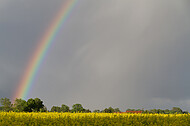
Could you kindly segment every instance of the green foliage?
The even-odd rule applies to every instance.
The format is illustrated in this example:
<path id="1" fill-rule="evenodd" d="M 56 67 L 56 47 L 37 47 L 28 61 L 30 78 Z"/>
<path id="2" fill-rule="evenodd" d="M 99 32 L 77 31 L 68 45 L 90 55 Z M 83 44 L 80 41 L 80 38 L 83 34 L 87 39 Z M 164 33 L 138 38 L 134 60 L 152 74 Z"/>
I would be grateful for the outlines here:
<path id="1" fill-rule="evenodd" d="M 69 112 L 70 110 L 68 106 L 63 104 L 62 104 L 61 108 L 61 112 Z"/>
<path id="2" fill-rule="evenodd" d="M 86 110 L 85 108 L 84 113 L 91 113 L 91 110 L 87 109 Z"/>
<path id="3" fill-rule="evenodd" d="M 22 99 L 16 99 L 14 102 L 14 104 L 11 103 L 10 99 L 6 98 L 1 98 L 0 101 L 1 105 L 0 107 L 0 111 L 9 112 L 9 111 L 20 112 L 46 112 L 48 111 L 46 107 L 44 106 L 43 101 L 38 98 L 33 99 L 31 98 L 26 101 Z M 75 104 L 73 105 L 71 110 L 68 108 L 70 107 L 62 103 L 61 107 L 57 106 L 53 106 L 50 111 L 53 112 L 72 112 L 76 113 L 80 112 L 87 113 L 91 113 L 91 110 L 88 109 L 84 109 L 82 105 L 80 104 Z M 190 112 L 186 111 L 182 111 L 179 107 L 173 107 L 171 110 L 167 109 L 164 110 L 160 109 L 153 109 L 149 110 L 139 109 L 127 109 L 127 111 L 142 111 L 142 113 L 150 113 L 157 114 L 155 113 L 162 114 L 187 114 Z M 95 110 L 92 112 L 96 113 L 99 113 L 104 112 L 102 113 L 107 113 L 122 112 L 118 109 L 120 108 L 116 108 L 108 107 L 110 108 L 105 108 L 105 109 L 101 111 L 99 110 Z"/>
<path id="4" fill-rule="evenodd" d="M 52 107 L 50 111 L 53 112 L 69 112 L 70 111 L 68 106 L 63 104 L 62 105 L 61 107 L 55 106 Z"/>
<path id="5" fill-rule="evenodd" d="M 119 108 L 115 108 L 114 111 L 115 112 L 121 112 Z"/>
<path id="6" fill-rule="evenodd" d="M 21 99 L 16 99 L 13 106 L 13 110 L 16 112 L 22 112 L 27 111 L 27 102 L 25 100 Z"/>
<path id="7" fill-rule="evenodd" d="M 157 114 L 155 113 L 164 114 L 176 114 L 174 113 L 181 114 L 186 113 L 187 115 L 188 111 L 184 111 L 184 112 L 178 107 L 174 107 L 170 110 L 168 109 L 163 110 L 161 109 L 156 109 L 146 110 L 142 113 L 150 113 Z"/>
<path id="8" fill-rule="evenodd" d="M 106 108 L 101 112 L 106 113 L 108 113 L 121 112 L 119 109 L 120 108 L 115 108 L 115 109 L 111 107 L 107 108 Z"/>
<path id="9" fill-rule="evenodd" d="M 50 111 L 53 112 L 61 112 L 61 107 L 55 106 L 53 106 Z"/>
<path id="10" fill-rule="evenodd" d="M 84 112 L 85 110 L 82 106 L 81 104 L 74 104 L 72 107 L 72 108 L 71 112 L 75 112 L 76 113 L 80 112 Z"/>
<path id="11" fill-rule="evenodd" d="M 1 109 L 6 112 L 12 111 L 12 106 L 13 106 L 10 100 L 11 99 L 5 98 L 1 98 L 0 100 L 1 106 L 2 104 Z"/>
<path id="12" fill-rule="evenodd" d="M 100 113 L 102 111 L 98 110 L 95 110 L 92 112 L 96 113 Z"/>
<path id="13" fill-rule="evenodd" d="M 47 112 L 47 110 L 48 112 L 47 107 L 43 106 L 43 108 L 40 108 L 40 112 Z"/>
<path id="14" fill-rule="evenodd" d="M 106 108 L 102 111 L 105 113 L 113 113 L 114 111 L 115 110 L 111 107 L 107 108 Z"/>
<path id="15" fill-rule="evenodd" d="M 35 100 L 31 98 L 32 99 L 28 99 L 27 104 L 27 110 L 25 111 L 30 112 L 34 111 L 35 105 Z"/>
<path id="16" fill-rule="evenodd" d="M 41 110 L 44 106 L 43 103 L 44 102 L 39 99 L 40 98 L 35 98 L 34 100 L 35 102 L 35 106 L 34 110 L 38 112 L 40 111 L 40 108 Z"/>
<path id="17" fill-rule="evenodd" d="M 190 112 L 186 111 L 183 111 L 183 114 L 188 114 Z"/>
<path id="18" fill-rule="evenodd" d="M 184 113 L 183 112 L 179 107 L 173 107 L 172 110 L 172 112 L 180 114 Z"/>
<path id="19" fill-rule="evenodd" d="M 26 110 L 28 112 L 38 112 L 44 108 L 43 101 L 42 102 L 39 98 L 31 99 L 33 98 L 29 99 L 28 98 Z"/>
<path id="20" fill-rule="evenodd" d="M 168 110 L 167 108 L 165 111 L 164 109 L 164 114 L 169 114 L 170 112 L 169 108 Z"/>

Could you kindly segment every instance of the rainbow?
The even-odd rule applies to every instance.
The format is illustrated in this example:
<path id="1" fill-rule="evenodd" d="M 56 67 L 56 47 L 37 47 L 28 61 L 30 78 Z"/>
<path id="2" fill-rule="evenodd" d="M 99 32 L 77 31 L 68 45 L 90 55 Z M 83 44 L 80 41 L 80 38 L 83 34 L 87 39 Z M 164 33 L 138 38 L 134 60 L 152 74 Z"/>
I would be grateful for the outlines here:
<path id="1" fill-rule="evenodd" d="M 57 14 L 51 24 L 50 27 L 49 26 L 40 40 L 34 53 L 30 59 L 25 71 L 24 75 L 22 76 L 19 84 L 18 87 L 12 97 L 11 100 L 16 100 L 14 99 L 19 98 L 26 99 L 27 98 L 32 85 L 34 84 L 34 81 L 36 77 L 42 63 L 44 59 L 47 54 L 48 50 L 51 46 L 55 39 L 57 34 L 60 30 L 62 26 L 70 14 L 74 7 L 77 3 L 78 0 L 67 0 L 67 2 L 64 2 L 62 7 L 60 11 Z"/>

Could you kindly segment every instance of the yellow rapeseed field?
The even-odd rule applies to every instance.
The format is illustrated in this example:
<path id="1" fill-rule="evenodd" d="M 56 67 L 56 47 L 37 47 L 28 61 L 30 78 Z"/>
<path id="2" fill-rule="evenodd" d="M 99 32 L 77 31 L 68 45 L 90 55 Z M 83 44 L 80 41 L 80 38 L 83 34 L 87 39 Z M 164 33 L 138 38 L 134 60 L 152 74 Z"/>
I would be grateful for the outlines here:
<path id="1" fill-rule="evenodd" d="M 49 126 L 53 125 L 58 126 L 70 126 L 74 125 L 76 126 L 80 125 L 85 126 L 109 126 L 113 125 L 120 126 L 130 125 L 137 126 L 151 125 L 152 126 L 165 126 L 163 125 L 170 126 L 186 126 L 190 125 L 190 114 L 136 114 L 116 113 L 55 113 L 51 112 L 45 113 L 26 113 L 6 112 L 0 112 L 0 126 L 7 126 L 11 125 L 16 126 L 26 126 L 24 125 L 31 126 L 44 126 L 49 125 Z"/>

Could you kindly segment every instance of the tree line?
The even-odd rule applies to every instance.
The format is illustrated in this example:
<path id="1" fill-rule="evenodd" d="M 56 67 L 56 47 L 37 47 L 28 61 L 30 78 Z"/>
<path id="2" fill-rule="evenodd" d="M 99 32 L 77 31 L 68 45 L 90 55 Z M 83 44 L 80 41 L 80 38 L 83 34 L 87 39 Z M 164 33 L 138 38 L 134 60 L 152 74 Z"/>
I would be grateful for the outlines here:
<path id="1" fill-rule="evenodd" d="M 1 105 L 0 107 L 0 111 L 4 111 L 7 112 L 11 111 L 16 112 L 70 112 L 75 113 L 79 112 L 88 113 L 94 112 L 99 113 L 117 113 L 121 112 L 119 108 L 111 108 L 113 107 L 106 108 L 102 110 L 96 110 L 92 111 L 88 109 L 82 108 L 84 107 L 80 104 L 73 104 L 71 110 L 68 105 L 63 104 L 60 106 L 51 106 L 53 107 L 49 110 L 47 110 L 47 109 L 43 103 L 44 102 L 40 99 L 38 98 L 32 99 L 34 98 L 31 98 L 26 101 L 22 99 L 17 99 L 13 102 L 15 103 L 11 103 L 10 99 L 6 98 L 1 98 L 0 101 Z M 158 109 L 145 110 L 143 109 L 128 109 L 125 111 L 142 111 L 142 113 L 153 113 L 172 114 L 177 113 L 181 114 L 188 113 L 188 111 L 183 111 L 178 107 L 173 107 L 171 110 L 167 109 L 166 110 Z"/>
<path id="2" fill-rule="evenodd" d="M 152 109 L 148 110 L 140 109 L 128 109 L 125 111 L 142 111 L 142 113 L 157 114 L 155 113 L 160 114 L 176 114 L 174 113 L 183 114 L 188 114 L 189 112 L 188 111 L 184 111 L 178 107 L 173 107 L 171 110 L 167 109 L 164 110 L 160 109 Z"/>

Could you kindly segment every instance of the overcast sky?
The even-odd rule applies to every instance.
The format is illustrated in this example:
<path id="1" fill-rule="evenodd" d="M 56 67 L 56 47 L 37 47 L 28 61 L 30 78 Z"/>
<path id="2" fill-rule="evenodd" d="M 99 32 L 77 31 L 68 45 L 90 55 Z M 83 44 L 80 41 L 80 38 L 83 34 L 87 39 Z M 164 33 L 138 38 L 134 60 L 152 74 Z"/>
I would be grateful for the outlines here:
<path id="1" fill-rule="evenodd" d="M 77 4 L 68 18 L 63 27 L 57 35 L 56 39 L 50 49 L 40 69 L 36 80 L 32 87 L 28 97 L 33 98 L 37 97 L 43 100 L 45 104 L 49 109 L 54 105 L 60 106 L 61 104 L 65 104 L 71 107 L 74 103 L 81 103 L 84 107 L 92 110 L 97 109 L 101 110 L 110 106 L 120 108 L 123 112 L 128 108 L 142 108 L 149 109 L 153 108 L 170 109 L 175 106 L 190 111 L 190 48 L 190 0 L 91 0 L 78 0 Z M 0 0 L 0 97 L 11 97 L 23 75 L 28 62 L 45 31 L 51 23 L 56 14 L 60 9 L 63 0 Z"/>

